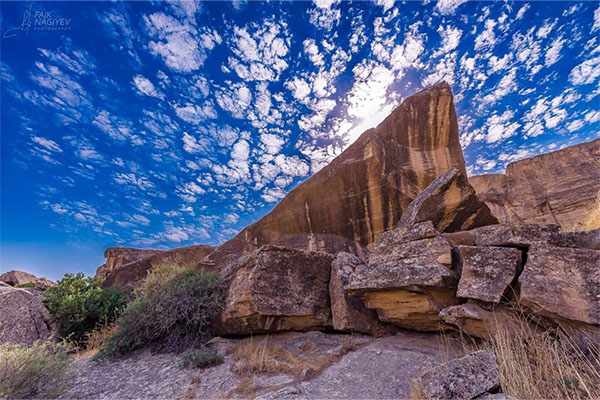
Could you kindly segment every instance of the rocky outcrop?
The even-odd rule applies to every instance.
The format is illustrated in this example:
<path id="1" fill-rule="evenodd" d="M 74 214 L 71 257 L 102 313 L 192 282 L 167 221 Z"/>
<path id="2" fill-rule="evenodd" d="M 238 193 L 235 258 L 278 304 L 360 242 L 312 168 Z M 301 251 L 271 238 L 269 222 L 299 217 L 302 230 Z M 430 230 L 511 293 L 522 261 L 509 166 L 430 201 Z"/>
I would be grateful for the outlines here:
<path id="1" fill-rule="evenodd" d="M 455 326 L 462 332 L 474 337 L 484 338 L 488 339 L 495 336 L 500 333 L 506 336 L 515 336 L 523 331 L 525 320 L 515 313 L 509 305 L 504 304 L 493 306 L 488 309 L 476 302 L 470 301 L 469 302 L 444 309 L 440 314 L 441 319 L 447 324 Z M 531 325 L 528 329 L 529 332 L 535 332 L 535 326 Z"/>
<path id="2" fill-rule="evenodd" d="M 103 283 L 103 287 L 109 287 L 113 285 L 124 287 L 131 287 L 138 281 L 146 276 L 148 271 L 153 267 L 172 264 L 176 264 L 185 267 L 195 267 L 198 261 L 214 250 L 214 247 L 205 245 L 195 245 L 166 251 L 156 251 L 152 250 L 148 251 L 150 255 L 122 265 L 117 265 L 113 270 L 108 272 Z M 139 255 L 140 257 L 145 253 L 133 253 L 131 256 Z M 147 251 L 143 249 L 141 252 Z"/>
<path id="3" fill-rule="evenodd" d="M 451 246 L 433 227 L 429 221 L 409 228 L 401 227 L 378 236 L 372 247 L 368 262 L 346 267 L 353 268 L 343 289 L 350 295 L 361 298 L 367 307 L 377 311 L 379 319 L 404 328 L 422 331 L 436 331 L 442 328 L 440 324 L 439 312 L 444 308 L 457 303 L 455 296 L 458 274 L 450 268 L 451 262 Z"/>
<path id="4" fill-rule="evenodd" d="M 228 285 L 224 308 L 218 329 L 221 334 L 244 334 L 290 330 L 303 331 L 324 328 L 331 325 L 331 314 L 329 300 L 329 282 L 331 265 L 334 255 L 322 252 L 313 252 L 270 246 L 266 246 L 240 259 L 225 278 Z"/>
<path id="5" fill-rule="evenodd" d="M 410 202 L 440 174 L 454 168 L 466 175 L 464 160 L 458 138 L 458 128 L 451 89 L 445 82 L 422 91 L 404 101 L 392 114 L 376 127 L 365 132 L 339 156 L 308 180 L 293 190 L 266 216 L 254 224 L 246 228 L 235 237 L 221 246 L 201 263 L 204 267 L 218 269 L 234 261 L 242 254 L 252 251 L 264 244 L 272 244 L 315 251 L 322 250 L 334 253 L 341 251 L 357 253 L 357 243 L 365 245 L 371 243 L 377 234 L 393 228 Z M 302 247 L 293 244 L 298 236 L 307 239 L 298 241 Z"/>
<path id="6" fill-rule="evenodd" d="M 0 344 L 5 343 L 16 343 L 28 346 L 31 346 L 35 341 L 48 339 L 52 336 L 53 332 L 48 311 L 42 304 L 42 297 L 36 295 L 25 289 L 17 288 L 11 286 L 3 283 L 0 287 Z"/>
<path id="7" fill-rule="evenodd" d="M 104 256 L 107 260 L 104 264 L 97 268 L 96 273 L 97 277 L 105 278 L 108 274 L 124 265 L 150 256 L 162 252 L 159 250 L 147 250 L 123 247 L 109 247 L 104 252 Z"/>
<path id="8" fill-rule="evenodd" d="M 462 231 L 482 226 L 495 224 L 499 221 L 494 217 L 486 204 L 478 198 L 473 188 L 462 173 L 455 168 L 438 177 L 410 203 L 400 219 L 399 226 L 412 226 L 417 223 L 431 221 L 436 229 L 440 232 L 447 232 Z"/>
<path id="9" fill-rule="evenodd" d="M 481 350 L 458 359 L 452 360 L 445 364 L 434 368 L 424 374 L 421 379 L 423 384 L 423 394 L 425 399 L 471 399 L 497 388 L 500 384 L 500 376 L 494 353 L 491 351 Z"/>
<path id="10" fill-rule="evenodd" d="M 600 138 L 590 142 L 584 143 L 509 164 L 504 175 L 499 174 L 475 176 L 468 179 L 478 194 L 489 206 L 500 222 L 516 224 L 525 223 L 556 224 L 567 230 L 576 230 L 582 225 L 598 197 L 600 190 Z"/>
<path id="11" fill-rule="evenodd" d="M 20 287 L 31 287 L 41 291 L 43 291 L 52 286 L 56 285 L 56 282 L 42 277 L 39 278 L 32 274 L 21 271 L 16 270 L 12 270 L 7 272 L 0 275 L 0 282 L 3 282 L 11 286 Z"/>

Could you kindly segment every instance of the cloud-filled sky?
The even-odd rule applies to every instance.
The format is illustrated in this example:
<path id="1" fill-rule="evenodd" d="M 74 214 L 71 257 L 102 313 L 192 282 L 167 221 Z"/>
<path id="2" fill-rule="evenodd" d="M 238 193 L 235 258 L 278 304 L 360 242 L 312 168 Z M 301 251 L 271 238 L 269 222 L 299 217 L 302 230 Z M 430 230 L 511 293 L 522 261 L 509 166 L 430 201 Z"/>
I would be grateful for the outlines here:
<path id="1" fill-rule="evenodd" d="M 107 246 L 169 248 L 201 243 L 219 244 L 269 211 L 284 195 L 339 154 L 365 130 L 377 124 L 408 96 L 443 79 L 452 86 L 459 120 L 461 141 L 470 174 L 502 172 L 509 162 L 599 137 L 600 128 L 600 8 L 597 2 L 466 2 L 459 0 L 420 2 L 318 0 L 313 2 L 84 2 L 1 2 L 1 239 L 0 270 L 21 269 L 56 279 L 70 271 L 92 272 L 103 262 L 102 251 Z"/>

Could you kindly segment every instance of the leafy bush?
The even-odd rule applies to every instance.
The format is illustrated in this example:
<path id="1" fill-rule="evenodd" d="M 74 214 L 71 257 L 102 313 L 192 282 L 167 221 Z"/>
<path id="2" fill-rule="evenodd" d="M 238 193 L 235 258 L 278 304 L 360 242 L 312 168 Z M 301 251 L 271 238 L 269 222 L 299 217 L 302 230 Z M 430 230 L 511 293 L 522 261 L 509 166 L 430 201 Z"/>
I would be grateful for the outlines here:
<path id="1" fill-rule="evenodd" d="M 69 362 L 68 350 L 65 346 L 49 342 L 39 342 L 30 347 L 14 344 L 6 344 L 0 345 L 0 398 L 48 398 L 55 397 L 61 394 Z"/>
<path id="2" fill-rule="evenodd" d="M 115 289 L 103 289 L 100 285 L 102 280 L 91 277 L 84 277 L 83 273 L 75 274 L 65 274 L 56 286 L 48 288 L 45 292 L 44 303 L 57 326 L 60 335 L 72 341 L 77 345 L 82 345 L 86 338 L 86 334 L 94 330 L 99 326 L 108 324 L 116 318 L 126 305 L 125 296 Z"/>
<path id="3" fill-rule="evenodd" d="M 223 291 L 220 277 L 197 270 L 189 270 L 176 266 L 168 266 L 150 272 L 148 276 L 134 292 L 134 300 L 129 304 L 117 321 L 118 326 L 115 334 L 107 340 L 101 355 L 111 355 L 122 354 L 147 345 L 152 345 L 156 350 L 169 351 L 180 351 L 203 344 L 210 338 L 212 322 L 222 309 Z"/>
<path id="4" fill-rule="evenodd" d="M 188 368 L 205 368 L 217 365 L 223 363 L 223 357 L 217 349 L 203 348 L 205 349 L 192 349 L 188 351 L 184 354 L 183 365 Z"/>

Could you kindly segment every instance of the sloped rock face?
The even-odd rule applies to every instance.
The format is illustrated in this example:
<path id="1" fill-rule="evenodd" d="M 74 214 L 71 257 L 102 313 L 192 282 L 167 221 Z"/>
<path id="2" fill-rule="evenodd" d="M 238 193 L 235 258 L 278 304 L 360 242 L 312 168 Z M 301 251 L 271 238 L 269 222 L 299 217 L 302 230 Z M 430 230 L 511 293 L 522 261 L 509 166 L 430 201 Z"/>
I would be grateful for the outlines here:
<path id="1" fill-rule="evenodd" d="M 464 160 L 458 138 L 458 128 L 451 90 L 447 84 L 441 83 L 410 97 L 385 120 L 375 128 L 365 132 L 339 156 L 311 178 L 292 191 L 264 218 L 240 232 L 237 236 L 224 244 L 202 262 L 205 267 L 219 268 L 232 262 L 243 253 L 251 252 L 265 243 L 311 250 L 323 250 L 334 253 L 340 251 L 357 252 L 355 241 L 364 245 L 372 242 L 377 234 L 393 228 L 410 202 L 440 174 L 454 168 L 466 174 Z M 289 244 L 298 234 L 309 239 L 299 246 Z"/>
<path id="2" fill-rule="evenodd" d="M 150 256 L 162 252 L 159 250 L 146 250 L 123 247 L 110 247 L 105 250 L 104 255 L 106 263 L 97 268 L 96 276 L 99 277 L 105 278 L 108 274 L 124 265 Z"/>
<path id="3" fill-rule="evenodd" d="M 494 353 L 491 351 L 480 350 L 459 359 L 453 360 L 445 364 L 435 368 L 427 372 L 422 376 L 423 388 L 423 392 L 425 399 L 472 399 L 493 389 L 499 386 L 499 372 Z"/>
<path id="4" fill-rule="evenodd" d="M 596 140 L 509 164 L 505 175 L 484 175 L 472 177 L 468 180 L 475 188 L 478 194 L 490 207 L 501 223 L 523 223 L 556 224 L 567 230 L 575 230 L 587 218 L 587 214 L 597 198 L 600 188 L 600 139 Z"/>
<path id="5" fill-rule="evenodd" d="M 450 268 L 452 258 L 450 245 L 433 228 L 432 223 L 428 222 L 409 228 L 402 227 L 379 236 L 373 245 L 368 263 L 360 264 L 355 267 L 343 289 L 352 296 L 360 297 L 368 308 L 375 309 L 380 320 L 405 328 L 422 331 L 436 331 L 441 329 L 439 312 L 444 308 L 457 303 L 455 296 L 458 274 Z"/>
<path id="6" fill-rule="evenodd" d="M 150 269 L 157 266 L 176 264 L 181 266 L 190 268 L 195 267 L 198 261 L 214 250 L 214 247 L 205 245 L 196 245 L 165 251 L 147 251 L 150 256 L 142 257 L 144 253 L 134 253 L 130 256 L 140 256 L 141 258 L 131 262 L 122 265 L 116 264 L 113 270 L 108 272 L 103 283 L 103 287 L 109 287 L 113 285 L 124 287 L 134 286 L 136 282 L 145 277 Z"/>
<path id="7" fill-rule="evenodd" d="M 399 225 L 404 226 L 411 226 L 419 222 L 431 221 L 436 229 L 441 232 L 448 232 L 461 231 L 487 225 L 497 224 L 498 220 L 494 217 L 486 204 L 478 198 L 473 188 L 468 182 L 465 176 L 456 169 L 452 169 L 438 177 L 410 203 L 400 220 Z"/>
<path id="8" fill-rule="evenodd" d="M 50 317 L 48 311 L 42 304 L 42 297 L 35 295 L 27 290 L 13 287 L 3 283 L 0 287 L 0 343 L 16 343 L 31 346 L 35 341 L 48 339 L 53 334 L 50 322 Z"/>
<path id="9" fill-rule="evenodd" d="M 27 273 L 22 271 L 14 270 L 0 275 L 0 282 L 3 282 L 11 286 L 27 286 L 31 285 L 38 290 L 43 291 L 52 286 L 56 285 L 56 282 L 45 278 L 39 278 L 32 274 Z"/>
<path id="10" fill-rule="evenodd" d="M 247 334 L 255 332 L 267 332 L 291 330 L 302 331 L 324 328 L 331 325 L 331 314 L 329 300 L 329 283 L 331 264 L 335 256 L 322 252 L 309 252 L 272 246 L 265 246 L 240 260 L 226 280 L 229 284 L 224 307 L 221 317 L 219 330 L 221 334 Z"/>
<path id="11" fill-rule="evenodd" d="M 495 336 L 501 332 L 509 336 L 512 336 L 522 331 L 523 323 L 508 305 L 498 305 L 486 309 L 482 305 L 475 302 L 470 301 L 466 303 L 450 307 L 441 311 L 440 316 L 445 323 L 456 326 L 463 332 L 474 337 L 485 338 L 490 338 Z M 535 327 L 532 324 L 531 331 L 534 331 Z"/>

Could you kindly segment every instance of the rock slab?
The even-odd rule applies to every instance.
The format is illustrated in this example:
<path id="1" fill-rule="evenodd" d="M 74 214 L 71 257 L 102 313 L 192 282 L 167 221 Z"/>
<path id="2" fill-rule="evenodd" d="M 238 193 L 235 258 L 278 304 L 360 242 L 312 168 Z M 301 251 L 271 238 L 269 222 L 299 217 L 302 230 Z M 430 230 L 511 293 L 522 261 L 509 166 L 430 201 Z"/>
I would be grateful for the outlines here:
<path id="1" fill-rule="evenodd" d="M 16 270 L 12 270 L 7 272 L 0 275 L 0 282 L 3 282 L 11 286 L 31 286 L 38 290 L 43 291 L 52 286 L 56 285 L 56 282 L 42 277 L 40 278 L 32 274 L 25 272 Z"/>

